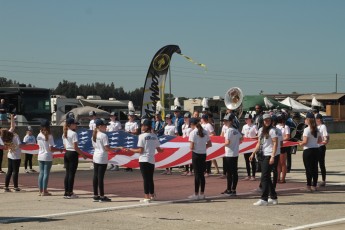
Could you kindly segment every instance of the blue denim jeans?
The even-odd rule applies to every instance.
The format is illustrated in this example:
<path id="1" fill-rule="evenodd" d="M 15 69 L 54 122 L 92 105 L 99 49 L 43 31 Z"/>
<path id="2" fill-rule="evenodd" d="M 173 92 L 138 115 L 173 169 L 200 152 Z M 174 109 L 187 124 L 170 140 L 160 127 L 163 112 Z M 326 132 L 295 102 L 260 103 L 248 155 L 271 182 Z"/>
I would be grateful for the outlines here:
<path id="1" fill-rule="evenodd" d="M 39 161 L 39 171 L 40 169 L 38 180 L 38 186 L 40 191 L 48 190 L 47 189 L 48 183 L 50 171 L 52 166 L 52 161 Z"/>

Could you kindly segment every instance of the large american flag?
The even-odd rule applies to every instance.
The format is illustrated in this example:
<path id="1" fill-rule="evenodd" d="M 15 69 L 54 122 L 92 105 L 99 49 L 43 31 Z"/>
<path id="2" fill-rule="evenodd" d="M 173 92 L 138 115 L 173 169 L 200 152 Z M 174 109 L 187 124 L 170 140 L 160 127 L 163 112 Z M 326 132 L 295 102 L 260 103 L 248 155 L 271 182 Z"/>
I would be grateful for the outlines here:
<path id="1" fill-rule="evenodd" d="M 165 150 L 161 153 L 156 153 L 155 158 L 156 161 L 155 168 L 164 168 L 181 166 L 191 164 L 192 153 L 190 150 L 190 144 L 188 140 L 188 137 L 184 138 L 180 136 L 159 136 L 160 145 Z M 134 168 L 138 168 L 139 164 L 138 159 L 140 154 L 122 150 L 115 152 L 109 152 L 108 154 L 109 162 L 120 166 Z M 117 131 L 115 132 L 107 132 L 110 147 L 117 147 L 121 146 L 127 148 L 137 148 L 138 136 L 127 133 L 123 131 Z M 77 130 L 78 136 L 78 140 L 79 148 L 88 156 L 88 160 L 92 160 L 92 156 L 94 151 L 91 140 L 92 136 L 92 130 L 81 128 Z M 224 156 L 224 137 L 218 136 L 211 136 L 212 147 L 207 149 L 207 160 L 213 160 Z M 240 145 L 240 154 L 253 152 L 258 140 L 253 139 L 245 138 Z M 38 145 L 29 145 L 22 148 L 22 152 L 25 153 L 37 154 L 38 150 Z M 62 139 L 63 138 L 55 139 L 56 147 L 63 148 Z M 54 154 L 54 158 L 62 158 L 65 153 L 55 152 Z M 284 146 L 289 146 L 298 145 L 295 142 L 284 142 Z"/>

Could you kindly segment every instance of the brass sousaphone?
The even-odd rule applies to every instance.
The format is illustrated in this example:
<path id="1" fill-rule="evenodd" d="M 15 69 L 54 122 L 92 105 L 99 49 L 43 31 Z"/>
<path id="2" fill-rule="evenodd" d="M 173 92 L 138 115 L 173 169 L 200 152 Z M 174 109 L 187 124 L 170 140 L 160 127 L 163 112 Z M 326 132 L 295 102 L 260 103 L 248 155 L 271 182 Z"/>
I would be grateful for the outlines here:
<path id="1" fill-rule="evenodd" d="M 232 110 L 236 110 L 238 118 L 240 118 L 243 112 L 242 105 L 243 98 L 243 94 L 241 89 L 237 87 L 232 87 L 225 93 L 224 100 L 225 105 L 228 109 Z"/>

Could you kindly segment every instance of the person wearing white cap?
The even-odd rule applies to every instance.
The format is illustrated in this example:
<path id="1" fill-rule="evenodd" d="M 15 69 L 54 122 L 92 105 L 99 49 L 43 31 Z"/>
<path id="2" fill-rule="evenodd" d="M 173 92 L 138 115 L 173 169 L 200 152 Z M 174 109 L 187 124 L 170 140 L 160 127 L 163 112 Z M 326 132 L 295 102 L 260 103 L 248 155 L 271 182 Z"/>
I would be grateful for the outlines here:
<path id="1" fill-rule="evenodd" d="M 32 173 L 37 172 L 33 169 L 32 164 L 32 162 L 33 154 L 26 153 L 25 155 L 24 164 L 25 172 L 28 173 Z M 26 134 L 23 139 L 23 142 L 26 144 L 36 144 L 36 139 L 34 135 L 33 134 L 33 130 L 31 126 L 28 126 L 26 133 Z M 30 170 L 28 170 L 28 163 L 29 165 Z"/>
<path id="2" fill-rule="evenodd" d="M 128 120 L 125 124 L 125 132 L 135 135 L 138 135 L 139 133 L 139 127 L 137 123 L 136 121 L 135 123 L 135 113 L 131 111 L 128 114 Z"/>
<path id="3" fill-rule="evenodd" d="M 261 199 L 252 205 L 259 206 L 267 206 L 269 203 L 274 205 L 278 204 L 277 198 L 277 194 L 273 185 L 271 177 L 271 173 L 273 169 L 275 161 L 275 158 L 278 146 L 278 137 L 275 128 L 272 128 L 272 122 L 270 114 L 263 114 L 263 127 L 259 129 L 258 135 L 259 139 L 254 151 L 250 157 L 251 161 L 259 151 L 263 154 L 263 159 L 261 165 L 262 174 L 261 176 L 262 192 Z"/>
<path id="4" fill-rule="evenodd" d="M 115 132 L 122 129 L 121 123 L 117 120 L 117 114 L 115 112 L 111 112 L 110 115 L 110 121 L 106 131 L 109 132 Z"/>
<path id="5" fill-rule="evenodd" d="M 307 185 L 306 190 L 311 192 L 317 190 L 318 173 L 318 164 L 319 148 L 319 144 L 322 143 L 322 139 L 320 133 L 317 128 L 317 124 L 316 123 L 314 114 L 308 112 L 306 116 L 305 123 L 307 126 L 303 132 L 303 140 L 298 145 L 303 146 L 303 161 L 305 168 L 306 173 Z"/>
<path id="6" fill-rule="evenodd" d="M 89 114 L 90 118 L 89 127 L 90 130 L 94 130 L 96 128 L 95 121 L 96 117 L 97 119 L 96 115 L 97 115 L 95 111 L 90 111 Z"/>
<path id="7" fill-rule="evenodd" d="M 322 178 L 322 180 L 318 185 L 322 187 L 325 186 L 326 182 L 326 170 L 325 163 L 326 145 L 328 144 L 329 140 L 329 136 L 326 125 L 324 124 L 322 115 L 319 112 L 316 116 L 316 123 L 319 131 L 322 138 L 322 143 L 319 144 L 319 156 L 318 160 Z"/>
<path id="8" fill-rule="evenodd" d="M 256 125 L 254 123 L 253 125 L 252 115 L 247 113 L 244 118 L 246 123 L 242 128 L 242 132 L 243 137 L 253 139 L 257 139 L 258 130 Z M 247 177 L 246 177 L 242 180 L 249 180 L 253 181 L 255 180 L 256 166 L 256 162 L 255 157 L 251 162 L 249 159 L 252 153 L 243 153 L 246 165 Z"/>
<path id="9" fill-rule="evenodd" d="M 221 194 L 224 194 L 232 196 L 236 196 L 236 191 L 238 180 L 238 161 L 239 149 L 240 141 L 242 140 L 242 136 L 241 134 L 234 126 L 235 115 L 231 113 L 228 114 L 223 118 L 224 123 L 228 128 L 225 134 L 225 157 L 226 165 L 227 185 L 227 189 Z"/>

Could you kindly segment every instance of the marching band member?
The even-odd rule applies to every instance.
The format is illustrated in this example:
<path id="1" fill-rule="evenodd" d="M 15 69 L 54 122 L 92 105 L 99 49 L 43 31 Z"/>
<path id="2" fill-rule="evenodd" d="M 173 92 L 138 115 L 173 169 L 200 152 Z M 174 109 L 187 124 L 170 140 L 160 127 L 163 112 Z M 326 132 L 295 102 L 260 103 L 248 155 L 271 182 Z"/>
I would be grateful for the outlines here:
<path id="1" fill-rule="evenodd" d="M 106 131 L 109 132 L 114 132 L 122 129 L 121 123 L 117 120 L 117 114 L 115 112 L 111 112 L 110 115 L 110 121 L 108 126 L 107 127 Z"/>
<path id="2" fill-rule="evenodd" d="M 290 151 L 290 147 L 281 147 L 280 151 L 281 153 L 280 154 L 278 166 L 278 183 L 286 183 L 286 180 L 285 180 L 287 172 L 287 164 L 286 166 L 287 155 L 291 150 Z M 286 126 L 286 118 L 284 113 L 280 113 L 277 117 L 277 121 L 278 123 L 276 127 L 278 129 L 282 132 L 283 140 L 283 141 L 287 141 L 290 140 L 291 137 L 290 132 L 290 128 L 287 124 Z"/>
<path id="3" fill-rule="evenodd" d="M 178 132 L 176 127 L 172 122 L 173 116 L 171 114 L 167 114 L 165 118 L 164 135 L 173 136 L 175 136 Z M 172 168 L 166 168 L 166 170 L 165 171 L 160 174 L 162 175 L 171 175 L 172 173 Z"/>
<path id="4" fill-rule="evenodd" d="M 190 126 L 191 113 L 187 112 L 184 115 L 184 123 L 182 127 L 183 138 L 188 137 L 189 137 L 189 135 L 192 130 Z M 185 166 L 185 172 L 182 173 L 183 176 L 191 176 L 192 174 L 193 168 L 192 164 Z"/>
<path id="5" fill-rule="evenodd" d="M 321 181 L 318 185 L 322 187 L 323 186 L 325 186 L 326 182 L 326 170 L 325 163 L 326 145 L 327 145 L 329 141 L 329 137 L 328 133 L 327 128 L 324 123 L 322 115 L 318 113 L 316 116 L 316 121 L 317 127 L 319 131 L 322 138 L 322 143 L 319 144 L 319 156 L 318 160 L 320 168 L 322 179 L 322 183 Z"/>

